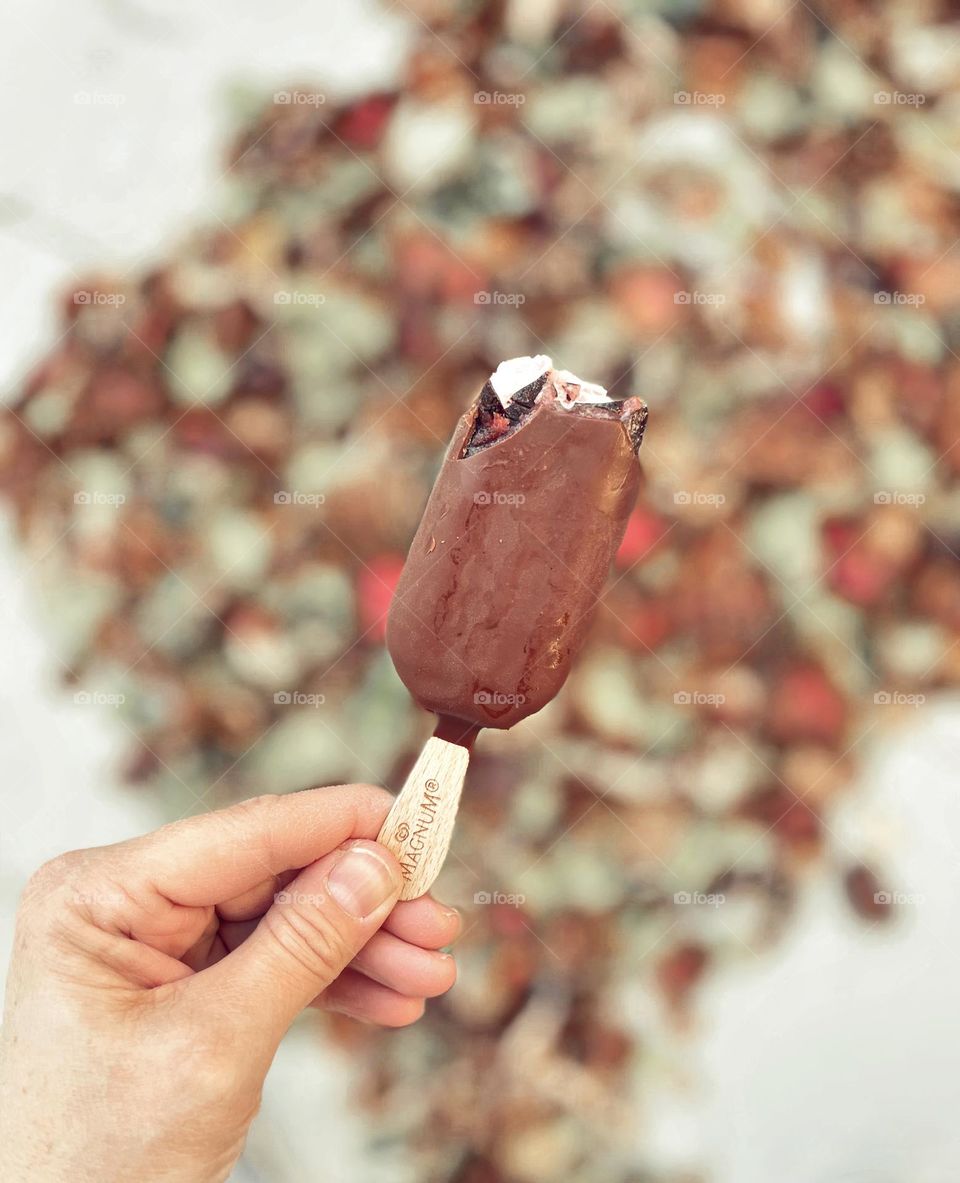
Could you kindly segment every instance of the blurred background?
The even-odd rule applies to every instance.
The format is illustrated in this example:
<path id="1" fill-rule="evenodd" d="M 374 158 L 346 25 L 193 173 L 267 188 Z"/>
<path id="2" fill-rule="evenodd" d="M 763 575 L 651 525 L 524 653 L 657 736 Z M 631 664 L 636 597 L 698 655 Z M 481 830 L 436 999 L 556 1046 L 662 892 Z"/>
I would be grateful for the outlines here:
<path id="1" fill-rule="evenodd" d="M 458 985 L 412 1030 L 384 1034 L 338 1020 L 305 1020 L 282 1048 L 237 1180 L 354 1183 L 954 1183 L 960 1172 L 955 1119 L 957 957 L 960 572 L 960 27 L 954 5 L 760 0 L 305 3 L 8 0 L 0 58 L 7 119 L 0 171 L 1 300 L 0 769 L 0 956 L 8 957 L 17 894 L 36 864 L 66 848 L 103 843 L 259 792 L 361 779 L 398 787 L 431 726 L 398 681 L 382 643 L 390 596 L 453 423 L 500 358 L 535 352 L 652 407 L 642 458 L 647 479 L 580 663 L 556 702 L 512 731 L 481 736 L 439 895 L 465 910 Z"/>

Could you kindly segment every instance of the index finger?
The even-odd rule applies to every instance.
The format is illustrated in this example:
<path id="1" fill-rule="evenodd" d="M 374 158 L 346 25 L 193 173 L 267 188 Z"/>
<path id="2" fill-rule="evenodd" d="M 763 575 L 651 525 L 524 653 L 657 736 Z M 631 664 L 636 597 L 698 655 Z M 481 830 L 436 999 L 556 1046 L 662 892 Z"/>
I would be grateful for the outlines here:
<path id="1" fill-rule="evenodd" d="M 185 906 L 208 906 L 236 896 L 286 870 L 307 866 L 351 838 L 375 839 L 393 800 L 387 790 L 369 785 L 342 785 L 301 791 L 287 795 L 255 797 L 228 808 L 168 824 L 155 832 L 112 848 L 130 870 L 168 900 Z"/>

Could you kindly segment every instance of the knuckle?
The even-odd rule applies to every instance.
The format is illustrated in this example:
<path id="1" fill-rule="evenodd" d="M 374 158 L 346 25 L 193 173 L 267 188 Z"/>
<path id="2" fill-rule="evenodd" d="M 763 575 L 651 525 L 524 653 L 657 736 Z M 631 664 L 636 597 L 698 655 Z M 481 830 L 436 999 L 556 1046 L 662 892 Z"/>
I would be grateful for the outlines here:
<path id="1" fill-rule="evenodd" d="M 319 908 L 297 903 L 290 903 L 270 909 L 264 918 L 265 935 L 274 942 L 286 962 L 313 979 L 332 982 L 349 962 L 351 955 L 347 940 L 338 930 L 335 923 Z"/>
<path id="2" fill-rule="evenodd" d="M 282 795 L 268 793 L 259 795 L 246 799 L 234 807 L 239 817 L 249 813 L 269 819 L 274 816 L 284 799 Z"/>
<path id="3" fill-rule="evenodd" d="M 135 845 L 143 844 L 147 851 L 158 844 L 162 845 L 164 839 L 188 839 L 194 831 L 216 824 L 222 832 L 222 841 L 229 842 L 235 835 L 246 833 L 252 826 L 264 832 L 264 836 L 269 840 L 283 797 L 277 794 L 263 794 L 239 802 L 213 813 L 170 822 L 141 839 L 133 839 Z M 134 845 L 132 853 L 137 852 Z"/>
<path id="4" fill-rule="evenodd" d="M 51 957 L 77 948 L 78 935 L 85 929 L 84 916 L 88 910 L 81 905 L 98 898 L 99 890 L 93 851 L 77 850 L 61 854 L 41 865 L 32 875 L 25 886 L 18 904 L 16 930 L 17 951 L 24 952 L 45 948 Z"/>
<path id="5" fill-rule="evenodd" d="M 227 825 L 236 825 L 238 829 L 245 832 L 251 822 L 257 829 L 266 848 L 268 861 L 273 865 L 274 834 L 282 827 L 282 816 L 286 808 L 283 795 L 277 794 L 262 794 L 240 802 L 223 813 L 224 820 Z"/>
<path id="6" fill-rule="evenodd" d="M 76 879 L 88 862 L 87 852 L 78 850 L 62 853 L 42 864 L 30 877 L 25 887 L 21 901 L 21 907 L 35 906 L 60 892 Z"/>

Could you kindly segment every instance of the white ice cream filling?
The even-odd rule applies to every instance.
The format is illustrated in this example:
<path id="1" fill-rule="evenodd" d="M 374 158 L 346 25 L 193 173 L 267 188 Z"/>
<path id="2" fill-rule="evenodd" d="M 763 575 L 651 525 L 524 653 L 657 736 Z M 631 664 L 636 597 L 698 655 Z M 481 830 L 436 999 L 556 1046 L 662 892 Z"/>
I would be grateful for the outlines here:
<path id="1" fill-rule="evenodd" d="M 557 371 L 555 383 L 559 402 L 562 407 L 568 409 L 577 403 L 588 404 L 604 404 L 612 402 L 605 388 L 598 384 L 584 381 L 569 371 Z"/>
<path id="2" fill-rule="evenodd" d="M 490 383 L 505 408 L 512 400 L 513 396 L 552 369 L 552 359 L 545 355 L 515 357 L 501 362 L 490 378 Z M 554 380 L 558 404 L 566 410 L 578 404 L 603 404 L 611 402 L 606 389 L 598 384 L 584 381 L 569 371 L 555 371 Z"/>
<path id="3" fill-rule="evenodd" d="M 490 378 L 490 382 L 495 392 L 504 406 L 508 405 L 514 395 L 537 379 L 552 367 L 551 359 L 543 354 L 535 357 L 526 356 L 509 359 L 501 362 Z"/>

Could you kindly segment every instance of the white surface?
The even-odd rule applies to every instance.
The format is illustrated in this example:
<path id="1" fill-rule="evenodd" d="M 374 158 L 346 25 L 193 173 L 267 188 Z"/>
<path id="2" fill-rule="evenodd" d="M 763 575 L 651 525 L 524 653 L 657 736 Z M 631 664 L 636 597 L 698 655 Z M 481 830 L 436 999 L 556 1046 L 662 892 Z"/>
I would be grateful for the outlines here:
<path id="1" fill-rule="evenodd" d="M 960 1133 L 955 1116 L 960 1055 L 958 920 L 960 916 L 960 794 L 956 778 L 960 760 L 960 708 L 927 704 L 907 728 L 891 737 L 863 772 L 861 789 L 831 827 L 845 845 L 873 856 L 886 871 L 882 888 L 901 900 L 894 921 L 870 929 L 854 918 L 835 886 L 822 880 L 812 883 L 787 939 L 770 957 L 714 978 L 704 998 L 702 1042 L 699 1049 L 706 1102 L 702 1149 L 714 1172 L 711 1183 L 955 1183 L 960 1177 Z"/>

